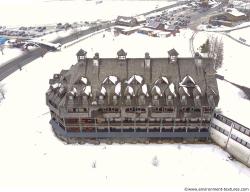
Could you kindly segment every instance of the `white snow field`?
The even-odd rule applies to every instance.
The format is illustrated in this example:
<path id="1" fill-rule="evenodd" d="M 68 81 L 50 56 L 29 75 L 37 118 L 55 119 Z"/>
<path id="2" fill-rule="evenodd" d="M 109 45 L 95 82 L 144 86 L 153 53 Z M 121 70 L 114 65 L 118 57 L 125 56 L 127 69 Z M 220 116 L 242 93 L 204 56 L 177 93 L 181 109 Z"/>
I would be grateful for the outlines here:
<path id="1" fill-rule="evenodd" d="M 17 71 L 3 81 L 6 91 L 6 99 L 0 103 L 0 149 L 1 155 L 0 162 L 0 191 L 184 191 L 184 187 L 250 187 L 250 169 L 238 162 L 229 160 L 227 153 L 217 146 L 212 144 L 168 144 L 132 145 L 128 144 L 98 145 L 65 145 L 54 136 L 49 123 L 50 118 L 49 109 L 45 103 L 45 94 L 49 85 L 49 78 L 63 69 L 68 69 L 71 65 L 76 63 L 76 52 L 81 48 L 87 50 L 90 58 L 97 50 L 101 57 L 116 56 L 116 52 L 121 48 L 128 52 L 128 57 L 143 57 L 147 50 L 152 57 L 167 55 L 168 50 L 175 47 L 182 57 L 190 55 L 188 43 L 192 33 L 188 30 L 183 30 L 178 38 L 171 37 L 166 39 L 149 37 L 144 35 L 135 34 L 128 37 L 123 35 L 115 37 L 108 33 L 97 35 L 59 52 L 49 53 L 24 67 L 21 71 Z M 238 98 L 238 91 L 226 92 L 221 91 L 225 85 L 219 82 L 221 98 L 224 105 L 230 105 L 231 100 L 227 99 L 227 94 L 232 94 Z M 225 62 L 229 60 L 229 48 L 225 47 Z M 159 161 L 158 166 L 152 166 L 152 160 L 156 156 Z M 240 55 L 246 59 L 248 55 L 241 55 L 240 50 L 238 54 L 232 55 L 231 59 Z M 96 162 L 96 168 L 92 168 L 94 162 Z M 242 109 L 234 112 L 241 113 Z M 235 63 L 230 63 L 228 68 Z M 241 66 L 246 65 L 242 61 Z M 238 45 L 230 43 L 234 46 Z"/>
<path id="2" fill-rule="evenodd" d="M 94 21 L 98 19 L 102 20 L 106 20 L 115 19 L 118 15 L 131 16 L 152 10 L 156 7 L 160 8 L 160 7 L 169 5 L 177 3 L 174 1 L 137 1 L 139 0 L 131 1 L 120 1 L 104 0 L 103 3 L 97 4 L 95 0 L 90 1 L 78 0 L 54 1 L 38 0 L 34 3 L 33 1 L 29 0 L 19 1 L 15 0 L 7 1 L 1 0 L 0 2 L 3 8 L 1 9 L 0 16 L 1 20 L 0 25 L 17 26 L 24 26 L 48 24 L 63 22 L 61 23 L 69 22 L 90 21 Z M 16 17 L 13 17 L 13 13 L 14 13 Z"/>
<path id="3" fill-rule="evenodd" d="M 7 47 L 3 49 L 3 55 L 0 51 L 0 66 L 4 63 L 11 60 L 16 57 L 21 55 L 22 53 L 23 55 L 23 51 L 19 50 L 21 49 L 15 48 L 7 48 Z"/>
<path id="4" fill-rule="evenodd" d="M 222 40 L 224 44 L 224 58 L 222 67 L 218 70 L 218 74 L 223 75 L 225 79 L 231 82 L 238 84 L 242 86 L 250 87 L 250 80 L 248 72 L 250 68 L 249 65 L 249 54 L 250 48 L 239 43 L 220 33 L 206 32 L 199 32 L 195 37 L 194 41 L 195 49 L 196 49 L 206 41 L 206 39 L 212 36 L 215 36 Z M 218 80 L 219 91 L 220 95 L 220 100 L 218 108 L 221 109 L 223 114 L 244 125 L 250 128 L 250 120 L 249 116 L 250 112 L 250 101 L 245 99 L 244 100 L 245 95 L 241 90 L 234 86 L 224 81 Z M 244 31 L 249 31 L 249 27 L 244 29 L 240 29 L 241 33 Z M 237 35 L 237 30 L 233 32 Z"/>
<path id="5" fill-rule="evenodd" d="M 250 31 L 250 27 L 246 28 L 235 31 L 230 32 L 229 34 L 235 38 L 239 40 L 240 39 L 244 39 L 245 41 L 245 43 L 250 44 L 250 37 L 249 35 Z"/>

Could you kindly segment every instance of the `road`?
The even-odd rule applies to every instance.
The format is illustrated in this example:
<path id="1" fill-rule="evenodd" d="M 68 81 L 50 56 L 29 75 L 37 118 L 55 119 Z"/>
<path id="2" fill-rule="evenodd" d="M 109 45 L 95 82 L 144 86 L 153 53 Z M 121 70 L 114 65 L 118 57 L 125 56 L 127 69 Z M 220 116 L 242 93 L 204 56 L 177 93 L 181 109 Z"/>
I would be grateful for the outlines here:
<path id="1" fill-rule="evenodd" d="M 37 48 L 35 49 L 30 51 L 26 51 L 23 55 L 19 56 L 8 62 L 1 65 L 0 70 L 0 81 L 2 80 L 17 70 L 20 69 L 27 64 L 36 59 L 44 55 L 46 52 L 47 51 L 42 48 Z M 52 42 L 55 43 L 61 43 L 62 45 L 69 42 L 73 41 L 81 37 L 89 34 L 99 30 L 111 27 L 114 24 L 110 23 L 106 23 L 108 24 L 101 24 L 97 26 L 89 28 L 89 29 L 72 34 L 66 37 L 60 38 Z"/>

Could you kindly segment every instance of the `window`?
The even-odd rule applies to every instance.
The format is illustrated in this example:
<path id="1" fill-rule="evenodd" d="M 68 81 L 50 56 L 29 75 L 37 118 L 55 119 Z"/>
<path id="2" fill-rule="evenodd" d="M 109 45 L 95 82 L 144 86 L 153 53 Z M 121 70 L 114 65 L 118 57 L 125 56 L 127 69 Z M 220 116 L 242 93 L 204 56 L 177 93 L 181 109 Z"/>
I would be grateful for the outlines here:
<path id="1" fill-rule="evenodd" d="M 246 129 L 243 127 L 241 127 L 240 130 L 243 134 L 244 133 Z"/>
<path id="2" fill-rule="evenodd" d="M 167 100 L 169 100 L 173 99 L 172 98 L 171 94 L 170 96 L 169 94 L 167 98 L 169 99 Z"/>
<path id="3" fill-rule="evenodd" d="M 126 98 L 128 100 L 130 100 L 131 96 L 130 98 L 130 95 L 127 95 Z"/>
<path id="4" fill-rule="evenodd" d="M 115 94 L 113 97 L 113 100 L 117 100 L 117 96 Z"/>
<path id="5" fill-rule="evenodd" d="M 184 100 L 186 99 L 186 96 L 184 95 L 182 95 L 181 99 Z"/>
<path id="6" fill-rule="evenodd" d="M 79 123 L 79 120 L 77 119 L 71 118 L 73 119 L 65 119 L 65 124 L 74 124 Z"/>
<path id="7" fill-rule="evenodd" d="M 201 99 L 199 98 L 201 97 L 197 95 L 195 98 L 197 100 Z"/>
<path id="8" fill-rule="evenodd" d="M 73 96 L 70 95 L 69 98 L 69 100 L 73 100 Z"/>
<path id="9" fill-rule="evenodd" d="M 74 108 L 69 108 L 68 111 L 70 113 L 74 112 L 73 109 Z"/>
<path id="10" fill-rule="evenodd" d="M 157 100 L 159 98 L 157 97 L 159 96 L 155 95 L 153 96 L 154 100 Z"/>
<path id="11" fill-rule="evenodd" d="M 101 100 L 105 99 L 104 98 L 103 95 L 100 95 L 99 98 Z"/>
<path id="12" fill-rule="evenodd" d="M 198 108 L 194 108 L 194 112 L 196 112 L 200 113 L 202 111 Z"/>
<path id="13" fill-rule="evenodd" d="M 119 56 L 118 59 L 123 60 L 127 59 L 126 58 L 126 56 Z"/>
<path id="14" fill-rule="evenodd" d="M 85 59 L 85 56 L 79 56 L 80 61 L 81 60 Z"/>

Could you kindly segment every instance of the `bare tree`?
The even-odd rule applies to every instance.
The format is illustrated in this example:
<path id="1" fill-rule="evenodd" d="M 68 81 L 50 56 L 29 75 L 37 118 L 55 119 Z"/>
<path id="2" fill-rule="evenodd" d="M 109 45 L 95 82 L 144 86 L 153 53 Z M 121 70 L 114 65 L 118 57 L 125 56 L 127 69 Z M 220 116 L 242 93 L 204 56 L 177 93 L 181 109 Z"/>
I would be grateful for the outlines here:
<path id="1" fill-rule="evenodd" d="M 2 99 L 5 99 L 5 92 L 4 85 L 0 84 L 0 103 Z"/>
<path id="2" fill-rule="evenodd" d="M 157 157 L 158 156 L 154 156 L 154 158 L 152 160 L 152 165 L 156 167 L 158 167 L 159 163 L 159 161 Z"/>
<path id="3" fill-rule="evenodd" d="M 222 40 L 217 37 L 212 36 L 209 40 L 209 44 L 208 57 L 213 59 L 213 64 L 215 69 L 217 69 L 221 67 L 223 62 L 224 50 L 224 45 Z"/>
<path id="4" fill-rule="evenodd" d="M 93 161 L 92 166 L 92 168 L 96 168 L 96 161 Z"/>

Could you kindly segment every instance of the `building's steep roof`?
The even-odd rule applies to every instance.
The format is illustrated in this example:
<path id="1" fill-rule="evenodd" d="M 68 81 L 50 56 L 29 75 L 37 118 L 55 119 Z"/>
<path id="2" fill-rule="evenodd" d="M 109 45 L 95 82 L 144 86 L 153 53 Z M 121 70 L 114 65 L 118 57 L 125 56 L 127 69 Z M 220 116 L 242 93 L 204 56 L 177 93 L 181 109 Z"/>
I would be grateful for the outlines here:
<path id="1" fill-rule="evenodd" d="M 215 80 L 213 65 L 211 65 L 211 59 L 207 58 L 202 58 L 201 66 L 198 70 L 194 58 L 178 58 L 175 62 L 179 64 L 174 65 L 170 62 L 168 57 L 162 58 L 150 58 L 150 67 L 145 65 L 145 54 L 140 58 L 128 58 L 122 61 L 116 58 L 99 58 L 99 65 L 94 65 L 93 62 L 94 58 L 86 58 L 84 61 L 72 66 L 69 70 L 65 70 L 60 74 L 56 74 L 53 79 L 50 80 L 51 94 L 60 89 L 62 84 L 66 91 L 72 91 L 76 90 L 78 94 L 82 93 L 89 96 L 94 100 L 98 95 L 115 94 L 118 96 L 131 95 L 139 95 L 143 94 L 150 97 L 154 94 L 162 96 L 167 93 L 172 95 L 176 98 L 183 94 L 192 97 L 196 95 L 209 95 L 213 94 L 217 99 L 215 100 L 217 105 L 219 94 L 216 79 Z M 122 48 L 117 54 L 122 56 L 126 55 L 125 51 Z M 177 56 L 178 54 L 176 50 L 172 49 L 168 53 Z"/>
<path id="2" fill-rule="evenodd" d="M 77 53 L 76 55 L 79 56 L 84 56 L 88 53 L 82 49 L 80 49 Z"/>
<path id="3" fill-rule="evenodd" d="M 172 49 L 168 51 L 168 54 L 171 56 L 178 56 L 180 54 L 174 49 Z"/>
<path id="4" fill-rule="evenodd" d="M 120 49 L 117 53 L 118 56 L 126 56 L 128 54 L 122 49 Z"/>

